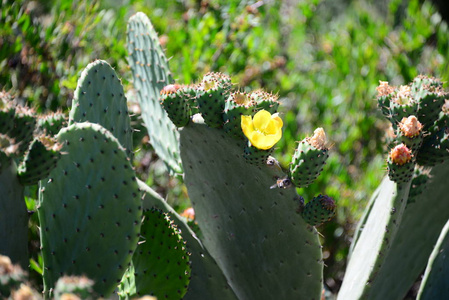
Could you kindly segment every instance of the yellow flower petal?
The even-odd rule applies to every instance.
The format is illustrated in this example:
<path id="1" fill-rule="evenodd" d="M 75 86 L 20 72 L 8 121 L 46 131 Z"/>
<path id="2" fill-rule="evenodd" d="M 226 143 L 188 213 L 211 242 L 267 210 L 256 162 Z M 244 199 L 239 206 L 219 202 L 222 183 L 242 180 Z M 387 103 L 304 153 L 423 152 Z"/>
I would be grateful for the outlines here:
<path id="1" fill-rule="evenodd" d="M 275 115 L 272 116 L 268 111 L 261 110 L 252 118 L 249 116 L 241 116 L 241 124 L 242 130 L 245 135 L 249 140 L 253 146 L 259 149 L 266 150 L 271 148 L 279 141 L 282 136 L 282 128 L 283 124 L 282 119 Z"/>
<path id="2" fill-rule="evenodd" d="M 271 115 L 268 111 L 264 110 L 260 110 L 262 111 L 257 112 L 254 117 L 253 120 L 254 128 L 257 130 L 264 132 L 266 130 L 265 129 L 272 118 L 271 119 Z"/>

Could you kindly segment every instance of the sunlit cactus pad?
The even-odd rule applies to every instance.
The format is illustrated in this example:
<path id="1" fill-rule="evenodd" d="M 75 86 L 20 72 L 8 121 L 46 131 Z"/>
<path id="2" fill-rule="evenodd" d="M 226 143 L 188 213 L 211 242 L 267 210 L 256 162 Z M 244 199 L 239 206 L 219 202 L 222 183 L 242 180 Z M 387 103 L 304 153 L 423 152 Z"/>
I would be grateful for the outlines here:
<path id="1" fill-rule="evenodd" d="M 54 287 L 58 278 L 64 275 L 84 275 L 95 281 L 94 290 L 98 296 L 107 297 L 112 293 L 127 268 L 136 247 L 140 230 L 142 210 L 141 205 L 141 196 L 132 166 L 123 148 L 112 134 L 98 124 L 86 123 L 77 123 L 63 129 L 56 138 L 63 146 L 61 151 L 65 153 L 59 161 L 57 166 L 45 180 L 41 181 L 39 192 L 39 214 L 42 250 L 44 265 L 44 287 L 46 294 Z"/>

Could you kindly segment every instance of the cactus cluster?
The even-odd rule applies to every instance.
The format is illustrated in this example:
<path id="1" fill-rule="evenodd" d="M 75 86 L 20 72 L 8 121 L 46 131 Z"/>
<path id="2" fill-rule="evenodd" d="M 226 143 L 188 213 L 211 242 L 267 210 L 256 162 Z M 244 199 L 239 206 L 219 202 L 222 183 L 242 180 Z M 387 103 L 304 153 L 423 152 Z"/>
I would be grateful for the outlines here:
<path id="1" fill-rule="evenodd" d="M 147 295 L 163 299 L 320 299 L 323 291 L 323 258 L 317 226 L 333 217 L 336 210 L 335 200 L 325 195 L 318 195 L 306 203 L 296 190 L 311 185 L 322 172 L 329 154 L 327 138 L 322 128 L 316 129 L 313 135 L 300 141 L 288 167 L 284 169 L 272 155 L 276 143 L 281 139 L 283 123 L 278 111 L 280 104 L 276 95 L 260 90 L 245 92 L 235 88 L 230 77 L 221 73 L 208 73 L 199 82 L 189 85 L 173 84 L 167 62 L 151 24 L 145 14 L 139 13 L 129 19 L 128 28 L 129 61 L 142 113 L 153 148 L 173 175 L 183 175 L 199 229 L 197 233 L 156 192 L 137 178 L 133 166 L 132 129 L 123 87 L 113 68 L 105 61 L 97 60 L 88 65 L 80 76 L 67 125 L 62 112 L 39 117 L 30 109 L 18 106 L 10 96 L 3 93 L 0 98 L 0 191 L 3 196 L 0 209 L 1 240 L 0 251 L 22 266 L 27 267 L 27 213 L 24 201 L 24 186 L 38 184 L 39 201 L 38 212 L 43 264 L 44 298 L 106 298 L 116 291 L 122 300 Z M 435 270 L 443 264 L 448 242 L 447 226 L 441 231 L 449 216 L 443 200 L 446 195 L 449 165 L 440 163 L 449 156 L 448 96 L 438 79 L 419 76 L 409 86 L 393 87 L 382 81 L 378 89 L 378 101 L 381 111 L 391 123 L 395 135 L 389 140 L 388 175 L 373 196 L 356 232 L 344 281 L 339 295 L 339 299 L 372 299 L 380 297 L 379 286 L 386 284 L 395 285 L 388 291 L 400 298 L 406 284 L 393 284 L 389 274 L 405 269 L 393 266 L 398 262 L 410 266 L 409 256 L 400 255 L 406 251 L 417 253 L 413 258 L 422 269 L 428 264 L 420 294 L 421 300 L 434 296 L 432 286 L 442 286 L 444 282 Z M 28 293 L 22 274 L 0 255 L 1 296 L 8 297 L 13 290 Z M 438 244 L 434 254 L 427 244 L 424 252 L 414 248 L 415 237 Z M 395 276 L 408 282 L 418 277 L 417 267 L 409 272 Z M 441 208 L 430 211 L 429 206 Z"/>
<path id="2" fill-rule="evenodd" d="M 383 299 L 387 298 L 402 299 L 408 290 L 425 267 L 433 246 L 449 215 L 443 207 L 447 206 L 447 179 L 449 168 L 448 162 L 443 162 L 449 156 L 449 149 L 447 144 L 448 122 L 447 105 L 449 94 L 443 90 L 442 83 L 439 79 L 420 75 L 409 84 L 398 87 L 391 86 L 386 82 L 380 82 L 377 99 L 381 112 L 390 121 L 393 134 L 387 139 L 389 148 L 387 160 L 388 175 L 374 194 L 358 227 L 351 249 L 350 258 L 342 287 L 339 294 L 339 299 Z M 422 292 L 418 299 L 428 299 L 429 290 L 442 291 L 438 286 L 432 287 L 432 281 L 437 281 L 434 275 L 424 279 L 421 285 Z M 441 240 L 446 235 L 443 229 Z M 430 261 L 427 268 L 431 268 Z"/>

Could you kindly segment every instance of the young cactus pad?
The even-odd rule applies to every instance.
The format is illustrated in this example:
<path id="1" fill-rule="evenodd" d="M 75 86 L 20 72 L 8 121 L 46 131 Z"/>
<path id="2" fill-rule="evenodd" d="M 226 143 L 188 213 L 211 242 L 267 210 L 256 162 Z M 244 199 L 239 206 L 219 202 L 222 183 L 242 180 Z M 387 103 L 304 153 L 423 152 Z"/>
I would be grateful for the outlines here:
<path id="1" fill-rule="evenodd" d="M 128 157 L 132 158 L 132 133 L 126 100 L 121 82 L 113 68 L 107 62 L 100 60 L 96 60 L 88 65 L 83 71 L 78 81 L 77 89 L 75 91 L 69 118 L 69 125 L 78 122 L 88 122 L 100 124 L 114 135 L 125 149 Z"/>
<path id="2" fill-rule="evenodd" d="M 76 123 L 60 131 L 56 139 L 63 144 L 61 151 L 67 153 L 60 158 L 56 168 L 52 170 L 47 179 L 41 181 L 39 192 L 39 206 L 38 210 L 44 267 L 44 293 L 48 294 L 55 286 L 57 279 L 63 275 L 83 275 L 95 281 L 94 290 L 101 297 L 108 297 L 120 281 L 136 248 L 140 230 L 142 210 L 141 205 L 141 196 L 132 166 L 123 148 L 115 137 L 100 125 L 89 123 Z"/>
<path id="3" fill-rule="evenodd" d="M 136 89 L 139 103 L 141 108 L 142 117 L 147 129 L 153 147 L 158 156 L 164 161 L 169 170 L 175 173 L 182 173 L 182 169 L 180 161 L 178 138 L 178 133 L 175 126 L 169 118 L 167 114 L 160 104 L 160 91 L 167 85 L 173 83 L 172 77 L 169 71 L 168 62 L 158 41 L 157 35 L 148 17 L 143 13 L 139 12 L 131 17 L 128 22 L 127 33 L 128 38 L 127 43 L 129 55 L 129 63 L 132 71 L 134 88 Z"/>
<path id="4" fill-rule="evenodd" d="M 317 230 L 307 225 L 300 215 L 296 213 L 298 206 L 296 189 L 269 189 L 277 179 L 286 175 L 267 165 L 260 167 L 248 164 L 242 156 L 242 150 L 237 141 L 221 130 L 209 128 L 203 124 L 190 124 L 181 130 L 181 154 L 185 171 L 185 180 L 199 226 L 204 237 L 204 244 L 221 268 L 239 299 L 319 299 L 322 291 L 322 274 L 323 266 L 321 250 Z"/>
<path id="5" fill-rule="evenodd" d="M 120 288 L 122 298 L 124 298 L 147 295 L 153 295 L 160 299 L 168 299 L 175 300 L 182 299 L 186 292 L 190 279 L 190 274 L 189 255 L 186 250 L 185 243 L 182 238 L 179 231 L 167 214 L 157 209 L 152 208 L 143 213 L 144 218 L 141 229 L 141 240 L 132 259 L 132 267 L 128 269 L 123 278 Z"/>

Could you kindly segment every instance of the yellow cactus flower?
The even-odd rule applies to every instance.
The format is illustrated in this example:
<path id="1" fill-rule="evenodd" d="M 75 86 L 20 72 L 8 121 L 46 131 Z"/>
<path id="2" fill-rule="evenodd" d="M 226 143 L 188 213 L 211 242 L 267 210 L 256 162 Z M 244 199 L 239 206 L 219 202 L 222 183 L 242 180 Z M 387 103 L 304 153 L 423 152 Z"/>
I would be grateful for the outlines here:
<path id="1" fill-rule="evenodd" d="M 261 110 L 255 114 L 253 119 L 251 116 L 241 116 L 241 126 L 244 134 L 249 140 L 253 146 L 259 149 L 263 150 L 267 150 L 271 148 L 281 139 L 282 135 L 282 129 L 283 123 L 281 118 L 276 114 L 271 115 L 267 110 Z"/>

